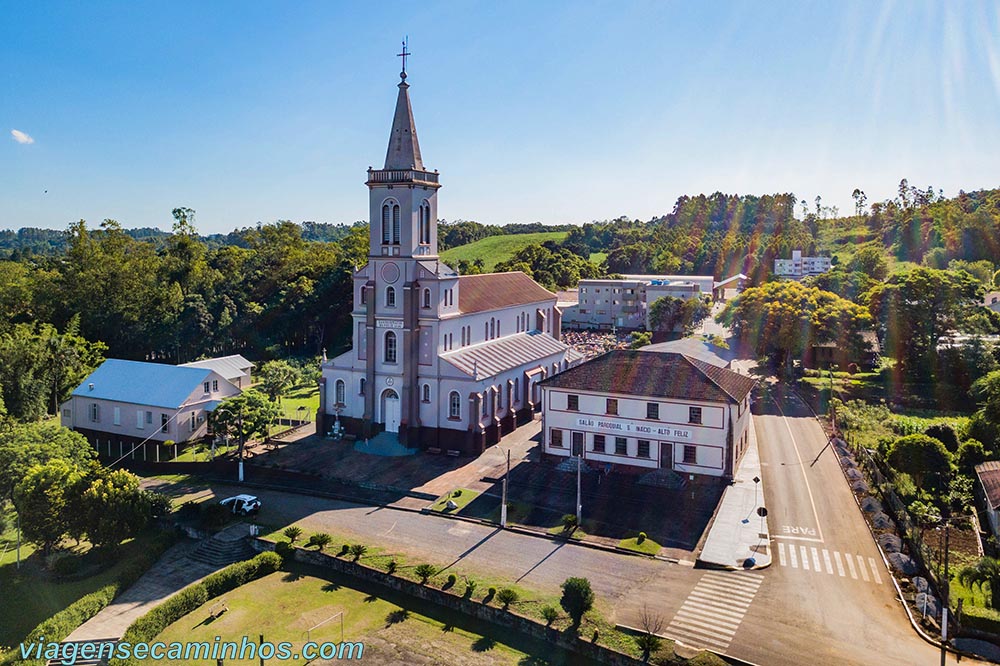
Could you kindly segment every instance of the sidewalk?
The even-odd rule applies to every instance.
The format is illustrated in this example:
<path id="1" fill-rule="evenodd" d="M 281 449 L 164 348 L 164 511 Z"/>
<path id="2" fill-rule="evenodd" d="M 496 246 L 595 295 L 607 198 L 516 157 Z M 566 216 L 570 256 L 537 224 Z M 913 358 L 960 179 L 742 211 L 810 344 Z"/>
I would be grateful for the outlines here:
<path id="1" fill-rule="evenodd" d="M 757 512 L 760 507 L 764 507 L 764 495 L 763 482 L 756 483 L 752 480 L 760 477 L 761 471 L 756 432 L 752 416 L 748 446 L 736 471 L 733 484 L 725 490 L 704 547 L 698 558 L 698 563 L 709 566 L 731 569 L 759 569 L 769 566 L 771 562 L 767 521 L 759 516 Z"/>

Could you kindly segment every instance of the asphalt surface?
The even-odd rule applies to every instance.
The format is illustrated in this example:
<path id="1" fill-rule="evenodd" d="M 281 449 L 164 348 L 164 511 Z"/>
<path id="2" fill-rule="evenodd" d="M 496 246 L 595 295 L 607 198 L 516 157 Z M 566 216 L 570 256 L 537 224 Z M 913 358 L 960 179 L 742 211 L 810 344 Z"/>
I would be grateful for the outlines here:
<path id="1" fill-rule="evenodd" d="M 717 572 L 562 543 L 447 518 L 279 492 L 255 491 L 265 505 L 259 520 L 272 525 L 298 524 L 307 532 L 328 531 L 341 537 L 406 555 L 410 562 L 425 560 L 455 572 L 503 578 L 543 592 L 554 593 L 569 575 L 589 578 L 603 610 L 616 622 L 637 627 L 644 606 L 665 619 L 663 632 L 689 646 L 713 649 L 765 666 L 883 664 L 909 666 L 939 663 L 939 651 L 916 635 L 895 595 L 895 589 L 822 430 L 806 406 L 793 397 L 762 406 L 755 419 L 761 458 L 773 558 L 772 567 L 754 572 Z M 238 492 L 235 485 L 212 488 L 219 497 Z M 947 664 L 959 663 L 950 655 Z"/>

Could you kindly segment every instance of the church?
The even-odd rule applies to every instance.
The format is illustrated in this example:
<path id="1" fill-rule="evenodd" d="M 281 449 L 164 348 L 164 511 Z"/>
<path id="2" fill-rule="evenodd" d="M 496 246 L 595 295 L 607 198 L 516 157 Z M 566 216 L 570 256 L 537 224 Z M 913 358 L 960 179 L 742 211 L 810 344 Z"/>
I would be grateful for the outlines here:
<path id="1" fill-rule="evenodd" d="M 521 272 L 461 276 L 438 258 L 437 237 L 439 174 L 423 165 L 403 64 L 384 168 L 367 170 L 370 205 L 370 242 L 368 263 L 353 274 L 353 349 L 322 364 L 317 432 L 330 432 L 338 421 L 345 432 L 364 439 L 390 436 L 409 448 L 467 454 L 478 454 L 520 425 L 530 421 L 540 406 L 539 381 L 580 363 L 583 357 L 560 340 L 561 315 L 555 295 Z"/>

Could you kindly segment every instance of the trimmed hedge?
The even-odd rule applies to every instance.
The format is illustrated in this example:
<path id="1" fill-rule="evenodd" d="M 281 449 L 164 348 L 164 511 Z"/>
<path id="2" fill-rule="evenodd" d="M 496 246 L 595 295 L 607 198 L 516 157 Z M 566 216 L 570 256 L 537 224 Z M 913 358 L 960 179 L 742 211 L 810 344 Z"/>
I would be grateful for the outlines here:
<path id="1" fill-rule="evenodd" d="M 202 583 L 207 593 L 208 598 L 213 598 L 263 576 L 272 573 L 280 568 L 282 563 L 282 557 L 274 552 L 269 551 L 261 553 L 249 560 L 235 563 L 203 579 Z"/>
<path id="2" fill-rule="evenodd" d="M 48 642 L 62 640 L 85 622 L 109 605 L 117 595 L 137 581 L 176 540 L 176 534 L 164 532 L 154 538 L 147 549 L 136 559 L 124 566 L 116 581 L 82 597 L 36 626 L 21 642 L 28 644 L 42 637 Z M 20 651 L 15 649 L 8 653 L 0 662 L 4 664 L 18 663 L 27 666 L 42 666 L 46 660 L 20 660 Z"/>
<path id="3" fill-rule="evenodd" d="M 171 624 L 205 604 L 208 600 L 233 589 L 278 570 L 284 561 L 276 552 L 268 551 L 259 554 L 250 560 L 235 563 L 207 577 L 201 582 L 192 584 L 136 620 L 126 631 L 121 640 L 134 645 L 138 642 L 151 642 Z M 111 659 L 110 666 L 130 666 L 141 662 L 135 659 Z"/>
<path id="4" fill-rule="evenodd" d="M 1000 622 L 991 610 L 970 605 L 965 605 L 963 609 L 962 621 L 961 622 L 963 628 L 968 628 L 997 635 L 1000 635 Z"/>

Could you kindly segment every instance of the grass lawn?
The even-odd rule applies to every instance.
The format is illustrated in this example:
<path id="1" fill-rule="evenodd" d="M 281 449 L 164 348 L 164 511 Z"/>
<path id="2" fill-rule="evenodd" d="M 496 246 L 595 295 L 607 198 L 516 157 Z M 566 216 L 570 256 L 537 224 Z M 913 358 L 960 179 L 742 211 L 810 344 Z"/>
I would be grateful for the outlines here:
<path id="1" fill-rule="evenodd" d="M 638 537 L 621 540 L 618 545 L 621 548 L 637 552 L 651 555 L 655 555 L 659 553 L 661 546 L 647 537 L 642 543 L 638 543 Z"/>
<path id="2" fill-rule="evenodd" d="M 591 263 L 598 264 L 602 263 L 607 257 L 607 252 L 592 252 L 589 256 L 589 260 Z"/>
<path id="3" fill-rule="evenodd" d="M 552 655 L 547 646 L 520 640 L 517 634 L 477 622 L 471 618 L 368 586 L 363 582 L 300 565 L 292 565 L 292 570 L 277 572 L 226 594 L 225 599 L 229 610 L 213 621 L 209 616 L 208 607 L 214 604 L 212 600 L 167 628 L 156 640 L 166 641 L 213 641 L 216 636 L 238 642 L 245 636 L 257 637 L 261 633 L 269 642 L 290 641 L 295 652 L 308 640 L 340 642 L 343 627 L 343 641 L 364 642 L 363 659 L 370 663 L 429 663 L 501 665 L 527 663 L 541 665 L 567 663 L 566 656 L 559 653 Z M 210 660 L 189 660 L 181 663 L 164 660 L 164 664 L 211 664 Z M 258 663 L 227 658 L 226 664 Z"/>
<path id="4" fill-rule="evenodd" d="M 0 602 L 0 647 L 10 647 L 16 644 L 41 622 L 85 595 L 115 581 L 124 566 L 137 554 L 144 550 L 150 536 L 144 535 L 123 545 L 121 555 L 116 564 L 89 577 L 74 581 L 58 582 L 45 570 L 33 546 L 22 542 L 21 553 L 22 563 L 19 571 L 16 565 L 16 536 L 14 516 L 11 512 L 7 517 L 8 528 L 0 537 Z M 88 544 L 84 543 L 80 550 L 86 550 Z"/>
<path id="5" fill-rule="evenodd" d="M 297 418 L 299 414 L 305 413 L 305 420 L 313 420 L 319 407 L 319 390 L 318 386 L 314 384 L 303 385 L 290 389 L 287 394 L 281 397 L 281 406 L 283 414 L 288 417 Z M 305 407 L 304 412 L 298 407 Z"/>
<path id="6" fill-rule="evenodd" d="M 479 492 L 468 489 L 460 488 L 442 496 L 431 506 L 431 510 L 446 513 L 455 514 L 459 513 L 470 503 L 479 496 Z M 457 505 L 457 509 L 447 509 L 447 503 L 450 499 Z"/>
<path id="7" fill-rule="evenodd" d="M 211 444 L 200 442 L 191 446 L 170 462 L 204 462 L 212 460 Z M 215 457 L 223 456 L 231 451 L 235 452 L 239 446 L 235 445 L 227 446 L 219 445 L 215 447 Z"/>
<path id="8" fill-rule="evenodd" d="M 508 260 L 516 253 L 528 245 L 539 244 L 549 240 L 562 241 L 567 236 L 567 232 L 537 232 L 539 233 L 518 234 L 487 237 L 472 243 L 452 248 L 441 253 L 441 260 L 454 267 L 460 259 L 471 262 L 482 257 L 486 272 L 492 272 L 497 263 Z"/>
<path id="9" fill-rule="evenodd" d="M 547 530 L 547 534 L 554 536 L 576 540 L 583 540 L 587 535 L 579 526 L 568 532 L 562 525 L 557 525 Z"/>

